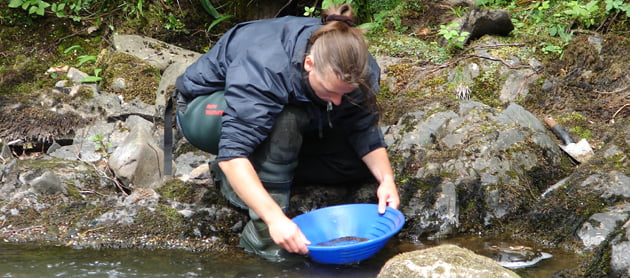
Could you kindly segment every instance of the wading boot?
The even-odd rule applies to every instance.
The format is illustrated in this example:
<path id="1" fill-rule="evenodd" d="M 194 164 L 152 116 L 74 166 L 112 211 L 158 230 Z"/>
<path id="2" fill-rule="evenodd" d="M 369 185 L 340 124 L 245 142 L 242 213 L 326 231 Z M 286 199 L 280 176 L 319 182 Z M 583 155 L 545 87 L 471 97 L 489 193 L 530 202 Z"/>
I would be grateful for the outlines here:
<path id="1" fill-rule="evenodd" d="M 210 165 L 211 172 L 215 185 L 219 184 L 222 195 L 232 204 L 242 209 L 248 209 L 247 205 L 243 202 L 233 189 L 227 179 L 218 165 L 218 161 L 212 161 Z"/>
<path id="2" fill-rule="evenodd" d="M 286 106 L 284 110 L 280 113 L 269 136 L 256 150 L 249 158 L 252 163 L 263 185 L 274 200 L 285 212 L 289 204 L 290 192 L 294 171 L 297 166 L 299 153 L 302 143 L 302 136 L 301 129 L 306 124 L 307 116 L 305 111 L 295 106 Z M 241 236 L 240 245 L 247 251 L 258 255 L 270 261 L 277 262 L 303 260 L 303 256 L 289 253 L 274 243 L 270 236 L 267 226 L 251 208 L 249 212 L 251 220 L 246 225 Z"/>
<path id="3" fill-rule="evenodd" d="M 240 240 L 240 246 L 244 248 L 247 252 L 255 254 L 271 262 L 299 262 L 303 261 L 304 257 L 297 254 L 290 253 L 274 243 L 269 233 L 268 226 L 264 222 L 254 211 L 249 209 L 250 220 L 244 228 Z M 290 184 L 272 184 L 266 183 L 265 187 L 275 201 L 280 205 L 283 210 L 286 210 L 289 202 L 289 188 Z"/>

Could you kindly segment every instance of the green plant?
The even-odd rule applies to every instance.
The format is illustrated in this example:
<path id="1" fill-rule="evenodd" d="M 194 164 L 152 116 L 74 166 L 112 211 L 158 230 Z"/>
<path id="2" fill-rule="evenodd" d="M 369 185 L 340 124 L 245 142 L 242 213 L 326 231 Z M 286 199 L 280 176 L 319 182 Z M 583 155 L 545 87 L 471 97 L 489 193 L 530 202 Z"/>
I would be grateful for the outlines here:
<path id="1" fill-rule="evenodd" d="M 353 4 L 353 0 L 323 0 L 321 6 L 322 10 L 325 10 L 329 8 L 330 6 L 335 5 L 349 4 L 351 5 Z"/>
<path id="2" fill-rule="evenodd" d="M 101 134 L 97 134 L 95 135 L 90 137 L 87 139 L 95 143 L 95 151 L 98 152 L 102 152 L 104 157 L 106 157 L 110 154 L 108 154 L 108 150 L 111 146 L 111 142 L 105 142 L 105 137 Z"/>
<path id="3" fill-rule="evenodd" d="M 305 11 L 303 15 L 308 17 L 309 16 L 314 16 L 315 12 L 315 7 L 312 7 L 306 6 L 304 7 Z"/>
<path id="4" fill-rule="evenodd" d="M 73 51 L 84 53 L 85 53 L 85 51 L 82 46 L 78 45 L 73 45 L 64 50 L 64 54 L 66 54 Z"/>
<path id="5" fill-rule="evenodd" d="M 83 17 L 79 14 L 93 3 L 99 0 L 57 0 L 51 4 L 43 0 L 9 0 L 9 8 L 21 8 L 28 11 L 29 15 L 33 15 L 44 16 L 47 9 L 50 8 L 50 12 L 54 13 L 56 16 L 61 18 L 66 17 L 73 19 L 75 21 L 80 21 Z M 139 0 L 140 5 L 145 0 Z"/>
<path id="6" fill-rule="evenodd" d="M 220 23 L 230 18 L 235 17 L 232 15 L 221 15 L 210 1 L 211 0 L 200 0 L 200 2 L 205 11 L 213 17 L 214 19 L 209 25 L 207 29 L 208 32 L 215 26 Z"/>
<path id="7" fill-rule="evenodd" d="M 584 4 L 580 1 L 572 1 L 565 3 L 566 10 L 563 11 L 564 14 L 569 16 L 569 18 L 574 19 L 583 24 L 588 28 L 589 27 L 595 24 L 594 14 L 598 9 L 598 0 L 595 0 Z"/>
<path id="8" fill-rule="evenodd" d="M 475 3 L 476 6 L 496 6 L 505 5 L 510 3 L 510 1 L 506 0 L 477 0 Z"/>
<path id="9" fill-rule="evenodd" d="M 605 0 L 606 8 L 606 12 L 609 13 L 615 11 L 625 12 L 627 17 L 630 17 L 630 3 L 624 3 L 624 0 Z"/>
<path id="10" fill-rule="evenodd" d="M 99 76 L 99 75 L 102 70 L 103 69 L 95 69 L 94 71 L 94 75 L 92 76 L 88 76 L 79 81 L 82 83 L 96 83 L 102 81 L 102 77 Z"/>
<path id="11" fill-rule="evenodd" d="M 561 55 L 563 51 L 564 46 L 560 46 L 547 42 L 540 42 L 541 50 L 544 54 L 555 53 Z"/>
<path id="12" fill-rule="evenodd" d="M 457 22 L 453 22 L 447 25 L 440 25 L 440 31 L 437 33 L 440 35 L 446 40 L 449 47 L 450 48 L 456 47 L 457 48 L 463 49 L 464 43 L 466 39 L 470 33 L 465 31 L 460 33 L 459 29 L 459 25 Z"/>
<path id="13" fill-rule="evenodd" d="M 88 62 L 90 62 L 95 63 L 97 60 L 97 56 L 91 55 L 82 55 L 78 57 L 79 61 L 77 64 L 77 67 L 79 67 Z"/>
<path id="14" fill-rule="evenodd" d="M 138 0 L 138 2 L 134 5 L 130 5 L 126 3 L 125 2 L 122 6 L 122 11 L 127 15 L 132 15 L 138 18 L 144 17 L 144 9 L 143 11 L 144 0 Z"/>
<path id="15" fill-rule="evenodd" d="M 42 16 L 44 15 L 45 9 L 51 6 L 50 4 L 42 0 L 10 0 L 9 3 L 9 8 L 18 8 L 20 7 L 25 10 L 30 14 L 36 14 Z"/>
<path id="16" fill-rule="evenodd" d="M 173 31 L 184 31 L 186 34 L 187 32 L 187 31 L 184 24 L 177 18 L 175 17 L 173 13 L 169 13 L 168 17 L 168 21 L 164 26 L 165 29 Z"/>
<path id="17" fill-rule="evenodd" d="M 87 55 L 86 51 L 84 50 L 82 46 L 78 45 L 73 45 L 64 50 L 64 54 L 68 54 L 70 52 L 77 52 L 85 55 L 78 56 L 79 62 L 77 63 L 77 67 L 79 67 L 88 62 L 93 62 L 94 64 L 97 60 L 97 56 L 91 55 Z"/>
<path id="18" fill-rule="evenodd" d="M 451 6 L 450 11 L 446 12 L 452 14 L 458 17 L 460 17 L 464 15 L 467 12 L 468 8 L 466 7 L 457 6 L 457 7 L 452 8 Z"/>

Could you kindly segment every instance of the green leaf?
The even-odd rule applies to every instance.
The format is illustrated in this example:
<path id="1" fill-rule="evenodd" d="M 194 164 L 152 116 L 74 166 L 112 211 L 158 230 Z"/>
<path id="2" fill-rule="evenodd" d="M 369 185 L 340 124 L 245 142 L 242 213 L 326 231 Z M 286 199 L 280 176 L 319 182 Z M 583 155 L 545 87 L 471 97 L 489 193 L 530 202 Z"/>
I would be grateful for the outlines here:
<path id="1" fill-rule="evenodd" d="M 221 22 L 227 19 L 234 17 L 233 15 L 224 15 L 219 18 L 215 19 L 210 25 L 207 30 L 209 31 L 210 30 L 215 26 Z"/>
<path id="2" fill-rule="evenodd" d="M 143 0 L 139 0 L 137 4 L 137 9 L 138 13 L 140 16 L 144 16 L 143 9 L 143 2 L 144 2 Z"/>
<path id="3" fill-rule="evenodd" d="M 79 62 L 77 66 L 80 66 L 87 62 L 96 62 L 97 57 L 92 55 L 84 55 L 79 57 Z"/>
<path id="4" fill-rule="evenodd" d="M 88 76 L 79 81 L 79 82 L 84 83 L 96 83 L 102 81 L 102 77 L 92 76 Z"/>
<path id="5" fill-rule="evenodd" d="M 104 140 L 104 136 L 101 134 L 97 134 L 95 135 L 90 137 L 87 139 L 93 142 L 99 141 L 103 141 Z"/>
<path id="6" fill-rule="evenodd" d="M 9 4 L 9 8 L 16 8 L 20 7 L 23 3 L 23 1 L 21 0 L 10 0 Z"/>
<path id="7" fill-rule="evenodd" d="M 210 0 L 200 0 L 201 4 L 205 11 L 215 18 L 219 18 L 221 16 L 210 2 Z"/>

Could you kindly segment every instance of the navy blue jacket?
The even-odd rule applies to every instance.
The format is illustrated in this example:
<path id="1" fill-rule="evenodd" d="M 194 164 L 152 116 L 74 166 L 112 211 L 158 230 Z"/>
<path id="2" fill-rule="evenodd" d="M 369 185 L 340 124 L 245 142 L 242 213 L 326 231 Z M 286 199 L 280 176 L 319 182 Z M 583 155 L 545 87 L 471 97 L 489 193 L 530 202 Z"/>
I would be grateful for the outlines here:
<path id="1" fill-rule="evenodd" d="M 224 90 L 227 106 L 222 118 L 222 129 L 217 160 L 225 160 L 240 157 L 248 157 L 259 144 L 268 136 L 277 116 L 287 104 L 303 104 L 316 113 L 310 113 L 314 121 L 322 125 L 328 125 L 329 119 L 332 125 L 344 128 L 348 136 L 348 140 L 360 157 L 377 148 L 385 146 L 382 133 L 377 125 L 379 115 L 368 109 L 365 98 L 359 90 L 346 94 L 341 105 L 333 108 L 332 112 L 326 112 L 325 107 L 312 92 L 304 77 L 305 73 L 303 66 L 309 39 L 312 33 L 322 26 L 321 22 L 318 18 L 296 17 L 282 17 L 241 23 L 226 32 L 212 48 L 189 67 L 176 81 L 176 87 L 187 99 Z M 370 57 L 372 72 L 370 80 L 373 93 L 379 92 L 379 78 L 380 70 L 374 59 Z"/>

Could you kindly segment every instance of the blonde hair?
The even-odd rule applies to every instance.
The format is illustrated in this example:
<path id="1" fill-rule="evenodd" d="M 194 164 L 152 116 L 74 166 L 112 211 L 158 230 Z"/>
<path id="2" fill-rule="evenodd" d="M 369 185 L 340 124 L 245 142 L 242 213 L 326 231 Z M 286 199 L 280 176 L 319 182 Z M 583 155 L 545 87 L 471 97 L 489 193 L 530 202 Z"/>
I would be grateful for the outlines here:
<path id="1" fill-rule="evenodd" d="M 322 21 L 325 25 L 313 33 L 310 39 L 311 45 L 310 53 L 313 57 L 314 65 L 314 70 L 321 76 L 326 76 L 331 73 L 335 75 L 338 79 L 354 87 L 358 88 L 365 86 L 369 70 L 367 44 L 363 35 L 365 31 L 354 27 L 354 13 L 352 9 L 348 4 L 337 6 L 332 6 L 322 13 Z"/>

